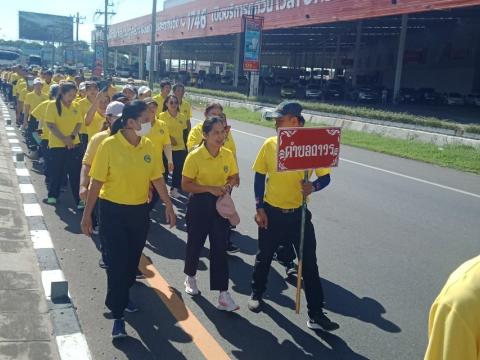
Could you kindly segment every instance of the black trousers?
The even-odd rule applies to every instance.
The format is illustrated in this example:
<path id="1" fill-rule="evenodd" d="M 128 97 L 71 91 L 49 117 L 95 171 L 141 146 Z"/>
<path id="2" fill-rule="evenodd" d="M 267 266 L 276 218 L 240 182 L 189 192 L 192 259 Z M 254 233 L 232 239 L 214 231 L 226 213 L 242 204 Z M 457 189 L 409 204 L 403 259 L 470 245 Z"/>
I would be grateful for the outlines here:
<path id="1" fill-rule="evenodd" d="M 31 116 L 30 117 L 29 121 L 28 119 L 28 124 L 25 137 L 28 148 L 32 150 L 37 148 L 37 144 L 33 136 L 33 134 L 38 128 L 38 121 L 35 117 Z"/>
<path id="2" fill-rule="evenodd" d="M 298 254 L 299 248 L 301 217 L 301 208 L 291 213 L 284 213 L 278 209 L 273 207 L 266 203 L 264 208 L 268 218 L 268 229 L 259 229 L 258 234 L 258 251 L 255 260 L 254 270 L 252 278 L 252 291 L 259 295 L 263 294 L 266 289 L 267 280 L 272 260 L 273 255 L 278 246 L 282 242 L 292 242 Z M 316 251 L 316 241 L 314 229 L 311 219 L 311 212 L 307 210 L 306 215 L 303 260 L 303 273 L 304 287 L 309 315 L 313 315 L 322 311 L 324 299 L 322 287 L 317 264 Z"/>
<path id="3" fill-rule="evenodd" d="M 45 183 L 48 184 L 50 180 L 49 172 L 49 168 L 50 156 L 48 145 L 48 140 L 43 139 L 40 144 L 40 155 L 44 160 L 43 167 L 43 171 L 45 178 Z"/>
<path id="4" fill-rule="evenodd" d="M 81 154 L 83 160 L 83 155 L 85 154 L 87 146 L 88 146 L 88 140 L 89 142 L 88 134 L 79 134 L 80 143 L 81 153 Z"/>
<path id="5" fill-rule="evenodd" d="M 82 163 L 81 146 L 77 146 L 70 150 L 65 147 L 63 148 L 53 148 L 49 149 L 49 155 L 48 168 L 49 180 L 48 197 L 58 198 L 60 194 L 60 189 L 67 174 L 75 204 L 79 204 L 79 195 L 80 175 Z"/>
<path id="6" fill-rule="evenodd" d="M 105 303 L 112 313 L 114 319 L 119 319 L 123 317 L 124 312 L 129 300 L 129 290 L 135 282 L 135 277 L 139 262 L 146 240 L 150 223 L 147 204 L 137 205 L 123 205 L 100 199 L 100 236 L 104 236 L 104 244 L 106 248 L 106 254 L 108 262 L 107 275 L 107 293 Z"/>
<path id="7" fill-rule="evenodd" d="M 181 190 L 181 181 L 183 168 L 187 154 L 187 150 L 178 150 L 176 151 L 172 151 L 172 157 L 174 168 L 171 178 L 171 187 Z M 164 166 L 166 173 L 163 175 L 168 175 L 168 165 L 166 157 L 163 155 Z M 169 177 L 165 176 L 166 182 Z"/>
<path id="8" fill-rule="evenodd" d="M 189 276 L 195 276 L 197 271 L 200 255 L 208 235 L 210 244 L 210 290 L 226 291 L 228 288 L 229 274 L 227 254 L 227 244 L 229 236 L 229 222 L 218 214 L 216 207 L 217 197 L 209 193 L 203 193 L 201 194 L 194 194 L 190 199 L 188 204 L 186 216 L 187 232 L 187 241 L 184 273 Z"/>

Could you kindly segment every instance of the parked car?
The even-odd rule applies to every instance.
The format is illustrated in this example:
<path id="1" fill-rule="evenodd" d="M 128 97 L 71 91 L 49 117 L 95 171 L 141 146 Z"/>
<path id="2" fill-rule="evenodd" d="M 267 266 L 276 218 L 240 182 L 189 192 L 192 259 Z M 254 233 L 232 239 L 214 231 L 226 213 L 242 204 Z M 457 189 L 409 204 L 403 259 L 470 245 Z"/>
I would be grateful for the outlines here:
<path id="1" fill-rule="evenodd" d="M 439 94 L 435 92 L 436 91 L 432 88 L 420 88 L 417 93 L 417 100 L 422 103 L 435 104 L 440 102 L 440 98 Z"/>
<path id="2" fill-rule="evenodd" d="M 443 103 L 447 105 L 463 105 L 465 104 L 465 100 L 463 96 L 461 94 L 452 92 L 453 93 L 445 93 L 443 99 Z"/>
<path id="3" fill-rule="evenodd" d="M 324 94 L 325 98 L 330 99 L 339 99 L 337 100 L 343 99 L 344 95 L 344 90 L 343 86 L 336 84 L 328 84 L 324 92 Z"/>
<path id="4" fill-rule="evenodd" d="M 417 92 L 412 88 L 401 88 L 399 94 L 399 99 L 401 103 L 415 103 L 417 100 Z"/>
<path id="5" fill-rule="evenodd" d="M 126 67 L 118 67 L 115 72 L 117 76 L 122 77 L 130 77 L 131 75 L 131 69 Z"/>
<path id="6" fill-rule="evenodd" d="M 297 93 L 297 89 L 295 85 L 287 83 L 281 86 L 281 97 L 288 98 L 292 98 L 296 97 Z"/>
<path id="7" fill-rule="evenodd" d="M 466 96 L 465 99 L 466 104 L 470 105 L 479 106 L 480 106 L 480 93 L 474 93 Z"/>
<path id="8" fill-rule="evenodd" d="M 225 75 L 221 77 L 221 84 L 226 85 L 232 85 L 233 83 L 233 76 L 229 75 Z"/>
<path id="9" fill-rule="evenodd" d="M 380 97 L 380 95 L 379 91 L 369 87 L 363 87 L 355 89 L 351 92 L 351 99 L 355 101 L 362 102 L 375 102 L 379 101 Z"/>
<path id="10" fill-rule="evenodd" d="M 306 91 L 305 93 L 306 99 L 317 99 L 321 97 L 322 95 L 322 90 L 320 86 L 318 85 L 312 84 L 310 84 L 306 86 Z"/>

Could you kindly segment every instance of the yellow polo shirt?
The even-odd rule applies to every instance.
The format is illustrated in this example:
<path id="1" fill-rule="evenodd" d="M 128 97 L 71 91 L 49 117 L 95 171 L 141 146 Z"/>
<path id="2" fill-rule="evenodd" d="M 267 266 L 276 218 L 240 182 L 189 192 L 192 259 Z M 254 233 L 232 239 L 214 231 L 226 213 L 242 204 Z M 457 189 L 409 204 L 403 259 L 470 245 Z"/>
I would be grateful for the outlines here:
<path id="1" fill-rule="evenodd" d="M 480 360 L 480 255 L 464 263 L 452 273 L 438 296 L 435 300 L 431 308 L 429 317 L 428 332 L 429 341 L 424 359 L 429 360 Z"/>
<path id="2" fill-rule="evenodd" d="M 92 104 L 87 97 L 81 99 L 77 102 L 81 117 L 82 121 L 82 126 L 80 130 L 80 134 L 88 134 L 88 132 L 87 128 L 85 124 L 85 116 L 87 113 L 89 109 Z"/>
<path id="3" fill-rule="evenodd" d="M 94 135 L 90 138 L 81 164 L 86 165 L 92 166 L 94 158 L 97 152 L 99 146 L 103 140 L 110 136 L 110 129 L 108 129 Z"/>
<path id="4" fill-rule="evenodd" d="M 150 132 L 145 136 L 150 139 L 154 145 L 157 151 L 157 154 L 161 160 L 163 152 L 163 146 L 171 144 L 170 135 L 166 123 L 162 121 L 157 119 L 152 127 Z M 163 161 L 160 162 L 162 169 L 162 174 L 165 171 Z"/>
<path id="5" fill-rule="evenodd" d="M 92 121 L 89 126 L 85 125 L 89 139 L 89 140 L 96 134 L 100 132 L 106 119 L 103 115 L 97 112 L 95 112 Z"/>
<path id="6" fill-rule="evenodd" d="M 24 87 L 19 88 L 18 96 L 18 100 L 23 103 L 25 102 L 25 98 L 28 91 L 27 87 L 26 86 Z M 23 107 L 22 110 L 23 112 Z"/>
<path id="7" fill-rule="evenodd" d="M 33 91 L 26 94 L 24 102 L 24 106 L 29 106 L 30 108 L 30 115 L 31 113 L 34 117 L 36 116 L 32 114 L 33 109 L 34 109 L 41 103 L 47 100 L 48 100 L 48 96 L 44 95 L 45 94 L 38 95 Z"/>
<path id="8" fill-rule="evenodd" d="M 57 111 L 56 102 L 52 101 L 47 105 L 46 114 L 46 119 L 47 123 L 54 123 L 62 134 L 65 136 L 69 136 L 73 131 L 77 125 L 82 123 L 82 119 L 81 119 L 77 104 L 73 102 L 68 108 L 62 104 L 61 105 L 62 111 L 60 116 Z M 62 148 L 66 145 L 58 138 L 54 134 L 50 132 L 49 137 L 49 148 Z M 75 145 L 80 143 L 78 134 L 73 141 Z"/>
<path id="9" fill-rule="evenodd" d="M 157 104 L 158 105 L 156 114 L 158 115 L 163 112 L 163 106 L 165 99 L 161 94 L 159 94 L 152 97 L 152 98 Z"/>
<path id="10" fill-rule="evenodd" d="M 195 148 L 200 145 L 200 144 L 203 139 L 203 131 L 202 129 L 203 123 L 199 123 L 193 127 L 189 133 L 187 140 L 187 150 L 190 152 Z M 225 142 L 223 146 L 232 152 L 235 157 L 236 155 L 236 145 L 233 139 L 231 132 L 229 132 L 227 136 Z"/>
<path id="11" fill-rule="evenodd" d="M 100 145 L 94 158 L 90 173 L 90 177 L 103 183 L 99 198 L 119 204 L 130 205 L 136 205 L 145 204 L 148 200 L 150 182 L 162 177 L 162 173 L 158 158 L 153 143 L 147 138 L 142 136 L 139 145 L 134 146 L 128 142 L 120 131 L 118 133 L 105 139 Z"/>
<path id="12" fill-rule="evenodd" d="M 277 172 L 277 136 L 266 139 L 261 148 L 253 165 L 253 170 L 261 174 L 267 175 L 267 182 L 264 201 L 273 206 L 283 209 L 295 209 L 301 207 L 303 202 L 303 198 L 301 190 L 301 182 L 304 178 L 304 171 Z M 318 177 L 326 175 L 331 172 L 329 168 L 315 169 L 315 172 Z M 310 170 L 310 176 L 314 173 Z"/>
<path id="13" fill-rule="evenodd" d="M 176 118 L 173 118 L 168 111 L 166 111 L 161 113 L 157 118 L 167 124 L 168 129 L 170 136 L 176 140 L 177 145 L 172 145 L 172 150 L 174 151 L 185 150 L 185 144 L 183 136 L 183 132 L 187 129 L 187 120 L 184 115 L 179 112 Z"/>
<path id="14" fill-rule="evenodd" d="M 182 175 L 186 177 L 194 180 L 197 184 L 205 186 L 223 186 L 226 184 L 229 177 L 238 174 L 238 168 L 234 157 L 231 151 L 222 147 L 216 157 L 213 157 L 208 151 L 204 144 L 188 154 L 184 164 Z"/>
<path id="15" fill-rule="evenodd" d="M 41 103 L 32 110 L 31 109 L 31 113 L 39 122 L 38 128 L 42 130 L 41 139 L 44 140 L 49 140 L 50 132 L 47 126 L 46 125 L 46 110 L 49 103 L 54 101 L 49 100 L 45 100 L 45 101 Z"/>
<path id="16" fill-rule="evenodd" d="M 182 104 L 179 106 L 181 114 L 185 115 L 186 119 L 188 120 L 192 118 L 192 109 L 190 104 L 187 100 L 183 99 L 182 100 Z"/>
<path id="17" fill-rule="evenodd" d="M 43 81 L 42 92 L 44 94 L 48 97 L 50 96 L 50 86 L 55 83 L 52 81 L 49 82 L 51 83 L 46 83 L 46 81 Z"/>

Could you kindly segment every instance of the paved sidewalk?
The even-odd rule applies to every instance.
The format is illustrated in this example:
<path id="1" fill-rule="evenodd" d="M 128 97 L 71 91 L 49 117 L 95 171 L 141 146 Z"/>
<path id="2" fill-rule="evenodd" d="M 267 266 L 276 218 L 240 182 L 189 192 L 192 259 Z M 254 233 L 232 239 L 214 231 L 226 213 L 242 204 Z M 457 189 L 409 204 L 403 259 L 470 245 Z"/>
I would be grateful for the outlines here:
<path id="1" fill-rule="evenodd" d="M 27 221 L 25 216 L 18 182 L 22 178 L 17 176 L 13 161 L 10 148 L 13 144 L 9 143 L 3 117 L 0 122 L 0 359 L 5 360 L 10 359 L 14 360 L 31 359 L 39 360 L 59 358 L 47 302 L 41 280 L 40 271 L 29 233 Z"/>

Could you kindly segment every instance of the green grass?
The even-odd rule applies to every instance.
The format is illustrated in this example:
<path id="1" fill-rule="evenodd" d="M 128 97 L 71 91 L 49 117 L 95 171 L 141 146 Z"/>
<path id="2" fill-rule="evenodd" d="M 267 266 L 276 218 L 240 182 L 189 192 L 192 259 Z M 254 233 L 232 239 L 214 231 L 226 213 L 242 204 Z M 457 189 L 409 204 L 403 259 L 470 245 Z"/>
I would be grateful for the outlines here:
<path id="1" fill-rule="evenodd" d="M 305 109 L 326 113 L 366 118 L 392 122 L 447 129 L 458 131 L 462 129 L 467 132 L 480 134 L 480 126 L 475 124 L 465 125 L 433 117 L 418 116 L 406 113 L 380 110 L 366 107 L 337 105 L 317 102 L 299 101 Z M 188 92 L 201 95 L 226 98 L 233 100 L 248 101 L 254 101 L 271 104 L 277 104 L 280 100 L 279 98 L 265 97 L 249 97 L 242 93 L 205 89 L 200 89 L 193 87 L 187 87 Z"/>
<path id="2" fill-rule="evenodd" d="M 459 145 L 447 145 L 440 147 L 434 144 L 421 142 L 413 140 L 407 140 L 388 137 L 380 135 L 350 130 L 342 130 L 342 144 L 409 159 L 416 160 L 432 164 L 478 174 L 480 174 L 480 150 L 472 147 Z M 223 107 L 228 118 L 259 125 L 273 128 L 274 124 L 273 122 L 262 120 L 260 112 L 253 112 L 245 108 Z M 196 106 L 201 109 L 205 107 L 205 103 L 197 101 L 191 101 L 192 105 Z M 320 124 L 307 123 L 307 126 L 317 126 Z"/>

